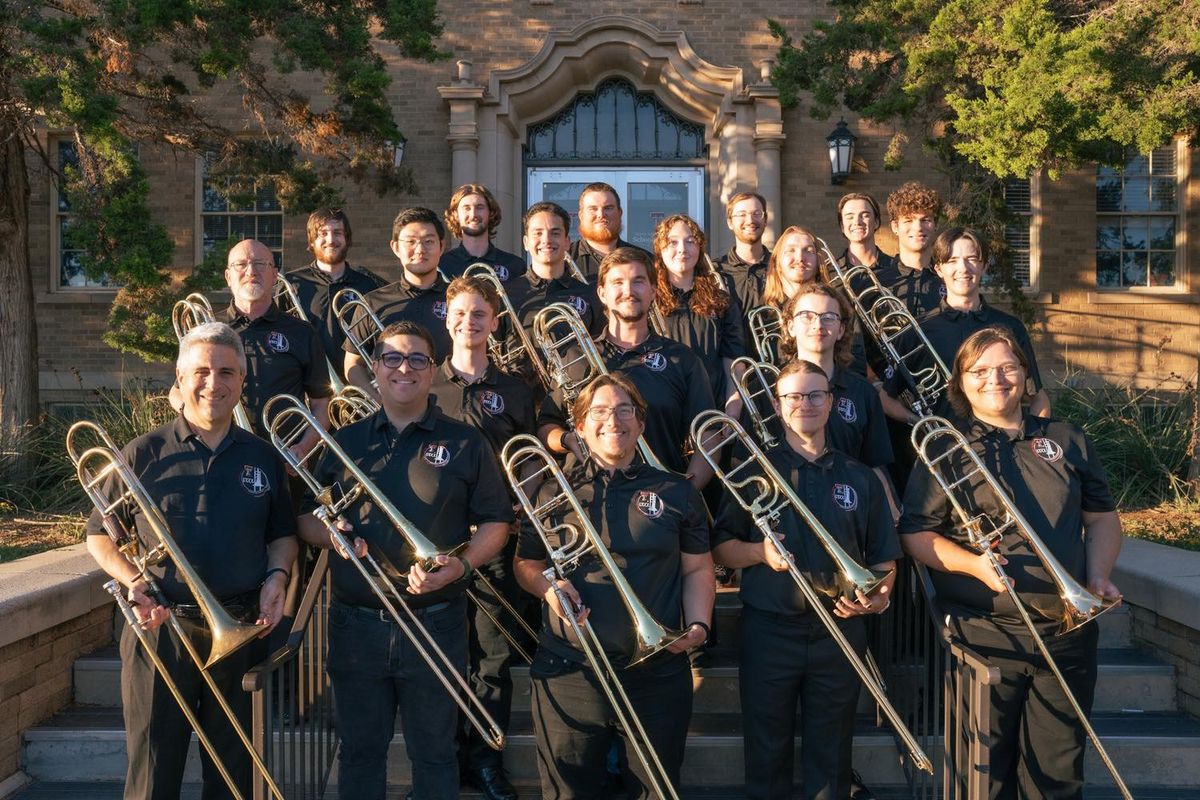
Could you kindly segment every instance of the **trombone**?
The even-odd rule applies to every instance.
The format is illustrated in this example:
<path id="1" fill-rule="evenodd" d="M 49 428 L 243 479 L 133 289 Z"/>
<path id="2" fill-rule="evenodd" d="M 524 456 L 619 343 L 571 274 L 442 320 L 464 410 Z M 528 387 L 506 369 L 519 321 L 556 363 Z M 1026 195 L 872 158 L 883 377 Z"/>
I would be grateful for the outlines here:
<path id="1" fill-rule="evenodd" d="M 331 311 L 334 315 L 346 338 L 370 371 L 375 359 L 373 351 L 376 339 L 385 327 L 377 314 L 361 293 L 351 287 L 338 292 L 331 301 Z M 356 323 L 370 326 L 370 331 L 361 337 L 356 330 Z M 372 375 L 371 382 L 375 387 L 375 380 Z"/>
<path id="2" fill-rule="evenodd" d="M 837 643 L 901 741 L 917 767 L 931 774 L 934 766 L 888 699 L 881 682 L 866 663 L 856 653 L 819 596 L 855 598 L 857 590 L 868 596 L 879 587 L 890 574 L 863 567 L 851 558 L 799 497 L 758 446 L 737 421 L 720 412 L 710 410 L 697 415 L 691 426 L 692 437 L 697 449 L 710 464 L 726 489 L 752 518 L 755 525 L 787 564 L 789 574 L 808 604 Z M 832 585 L 816 586 L 798 568 L 791 553 L 782 543 L 772 527 L 772 521 L 777 519 L 789 508 L 800 518 L 818 539 L 834 563 L 836 572 Z M 735 443 L 749 452 L 746 460 L 727 471 L 721 467 L 720 449 Z"/>
<path id="3" fill-rule="evenodd" d="M 516 346 L 509 348 L 504 341 L 494 334 L 489 336 L 488 347 L 493 363 L 498 369 L 511 370 L 526 359 L 531 363 L 543 386 L 548 388 L 552 386 L 549 373 L 539 354 L 533 344 L 493 267 L 483 262 L 477 262 L 467 266 L 462 277 L 475 277 L 488 283 L 496 290 L 502 305 L 502 311 L 497 316 L 497 320 L 507 318 L 507 323 L 511 328 L 517 342 Z"/>
<path id="4" fill-rule="evenodd" d="M 783 337 L 783 315 L 781 310 L 772 305 L 763 305 L 750 310 L 747 314 L 747 322 L 760 362 L 773 365 L 779 360 L 778 349 Z"/>
<path id="5" fill-rule="evenodd" d="M 304 309 L 295 286 L 281 273 L 277 271 L 273 300 L 284 312 L 316 327 Z M 345 385 L 330 359 L 330 355 L 326 353 L 326 361 L 331 387 L 335 394 L 341 392 Z"/>
<path id="6" fill-rule="evenodd" d="M 862 265 L 843 267 L 833 255 L 824 240 L 817 238 L 827 264 L 827 275 L 830 285 L 843 291 L 866 330 L 879 345 L 890 366 L 904 379 L 914 394 L 908 405 L 919 416 L 931 415 L 950 380 L 950 370 L 938 354 L 905 303 L 881 284 L 873 269 Z"/>
<path id="7" fill-rule="evenodd" d="M 553 303 L 538 311 L 533 320 L 533 341 L 542 352 L 551 380 L 547 388 L 557 387 L 562 393 L 562 401 L 567 413 L 569 425 L 573 430 L 575 421 L 571 409 L 574 399 L 585 386 L 598 376 L 609 373 L 607 367 L 595 344 L 575 309 L 566 303 Z M 664 471 L 668 470 L 653 452 L 643 436 L 639 436 L 637 444 L 639 452 L 648 465 Z M 554 332 L 565 328 L 566 332 L 560 336 Z"/>
<path id="8" fill-rule="evenodd" d="M 357 386 L 351 384 L 346 385 L 330 398 L 328 406 L 328 413 L 331 427 L 335 430 L 344 427 L 367 417 L 379 410 L 379 405 L 369 393 Z"/>
<path id="9" fill-rule="evenodd" d="M 984 553 L 1002 582 L 1020 617 L 1033 639 L 1036 647 L 1060 685 L 1072 709 L 1123 797 L 1132 800 L 1129 790 L 1060 670 L 1005 570 L 993 545 L 1001 541 L 1006 533 L 1012 531 L 1027 544 L 1051 576 L 1061 602 L 1058 609 L 1033 608 L 1042 616 L 1060 623 L 1059 636 L 1072 631 L 1120 604 L 1120 599 L 1100 598 L 1078 583 L 1051 552 L 965 437 L 944 418 L 928 415 L 914 425 L 911 436 L 915 452 L 945 494 L 971 544 Z M 977 478 L 986 485 L 1003 511 L 1004 519 L 998 523 L 985 513 L 972 513 L 968 492 L 974 490 L 970 483 Z"/>
<path id="10" fill-rule="evenodd" d="M 73 424 L 66 435 L 66 449 L 84 491 L 100 515 L 106 533 L 147 584 L 150 596 L 160 605 L 168 605 L 148 568 L 169 558 L 197 603 L 212 635 L 212 647 L 204 660 L 176 617 L 172 612 L 166 622 L 185 649 L 274 798 L 284 800 L 283 795 L 231 706 L 207 670 L 260 636 L 265 626 L 238 622 L 223 607 L 200 578 L 176 542 L 164 516 L 106 430 L 94 422 L 84 420 Z M 103 588 L 112 595 L 129 628 L 133 632 L 234 797 L 243 800 L 243 796 L 193 710 L 159 656 L 117 580 L 109 580 Z M 150 549 L 122 519 L 140 513 L 157 541 Z M 92 439 L 93 446 L 87 447 L 79 442 L 82 436 Z"/>
<path id="11" fill-rule="evenodd" d="M 748 415 L 757 438 L 764 448 L 771 449 L 780 442 L 772 426 L 779 419 L 772 402 L 775 387 L 780 371 L 775 365 L 759 362 L 742 355 L 733 361 L 733 373 L 738 376 L 735 380 L 735 388 Z M 738 366 L 744 367 L 739 376 Z"/>
<path id="12" fill-rule="evenodd" d="M 589 620 L 577 621 L 572 603 L 557 585 L 557 579 L 564 579 L 588 557 L 595 556 L 609 576 L 635 626 L 636 650 L 628 665 L 633 666 L 663 650 L 685 636 L 685 632 L 665 628 L 652 617 L 627 581 L 575 494 L 569 481 L 553 456 L 535 436 L 520 434 L 510 439 L 503 449 L 501 457 L 507 478 L 530 523 L 540 536 L 547 551 L 550 564 L 543 574 L 554 589 L 560 608 L 567 612 L 567 621 L 649 780 L 654 793 L 660 798 L 678 800 L 678 796 L 607 655 Z M 539 504 L 537 498 L 543 482 L 553 480 L 556 490 L 549 499 Z M 553 522 L 557 514 L 572 514 L 577 522 Z"/>
<path id="13" fill-rule="evenodd" d="M 198 325 L 216 321 L 213 309 L 207 298 L 202 294 L 193 292 L 174 304 L 172 311 L 172 324 L 178 340 L 182 341 L 187 332 Z M 247 431 L 254 432 L 252 423 L 240 399 L 233 410 L 234 420 L 238 426 Z"/>

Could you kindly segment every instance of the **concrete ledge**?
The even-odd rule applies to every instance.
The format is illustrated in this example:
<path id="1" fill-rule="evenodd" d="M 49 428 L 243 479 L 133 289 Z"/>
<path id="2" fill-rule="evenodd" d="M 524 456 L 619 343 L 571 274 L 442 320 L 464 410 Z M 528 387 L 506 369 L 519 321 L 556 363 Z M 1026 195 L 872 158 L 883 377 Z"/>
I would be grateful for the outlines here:
<path id="1" fill-rule="evenodd" d="M 1144 608 L 1194 630 L 1200 621 L 1196 611 L 1200 606 L 1200 553 L 1132 538 L 1126 538 L 1112 576 L 1113 581 L 1130 604 Z"/>
<path id="2" fill-rule="evenodd" d="M 111 596 L 101 588 L 107 577 L 87 552 L 85 544 L 81 543 L 35 555 L 0 565 L 0 618 L 5 621 L 0 627 L 0 647 L 36 634 L 113 602 Z"/>

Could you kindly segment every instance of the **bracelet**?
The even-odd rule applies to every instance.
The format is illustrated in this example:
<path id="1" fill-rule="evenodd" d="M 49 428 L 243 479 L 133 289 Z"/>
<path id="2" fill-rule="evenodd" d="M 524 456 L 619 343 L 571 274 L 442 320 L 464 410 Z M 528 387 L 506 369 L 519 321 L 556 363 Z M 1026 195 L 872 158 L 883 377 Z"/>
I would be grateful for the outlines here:
<path id="1" fill-rule="evenodd" d="M 473 571 L 473 567 L 467 558 L 459 556 L 458 559 L 462 564 L 464 572 L 460 580 L 465 581 L 469 579 Z"/>
<path id="2" fill-rule="evenodd" d="M 705 637 L 705 642 L 707 642 L 711 636 L 711 628 L 707 623 L 700 621 L 694 621 L 689 624 L 689 628 L 693 626 L 699 626 L 704 631 Z"/>
<path id="3" fill-rule="evenodd" d="M 273 567 L 275 568 L 268 569 L 263 578 L 262 584 L 266 583 L 274 573 L 281 573 L 285 575 L 285 584 L 290 582 L 290 571 L 282 567 Z"/>

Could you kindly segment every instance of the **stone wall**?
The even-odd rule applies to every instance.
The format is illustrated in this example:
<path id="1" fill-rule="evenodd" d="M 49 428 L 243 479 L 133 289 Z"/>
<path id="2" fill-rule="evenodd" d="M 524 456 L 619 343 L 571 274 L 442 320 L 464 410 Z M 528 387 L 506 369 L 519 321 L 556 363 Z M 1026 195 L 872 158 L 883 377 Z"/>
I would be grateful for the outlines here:
<path id="1" fill-rule="evenodd" d="M 1135 644 L 1151 650 L 1159 658 L 1175 666 L 1178 705 L 1179 709 L 1200 718 L 1200 630 L 1174 621 L 1151 610 L 1131 605 L 1131 635 Z"/>

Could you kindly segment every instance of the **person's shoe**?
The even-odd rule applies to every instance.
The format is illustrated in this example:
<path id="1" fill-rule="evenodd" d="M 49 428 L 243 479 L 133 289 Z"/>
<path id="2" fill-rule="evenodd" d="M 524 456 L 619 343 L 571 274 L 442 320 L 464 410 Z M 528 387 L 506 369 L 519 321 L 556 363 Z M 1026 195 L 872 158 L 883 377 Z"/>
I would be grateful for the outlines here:
<path id="1" fill-rule="evenodd" d="M 857 771 L 852 771 L 852 778 L 849 796 L 851 800 L 876 800 L 876 797 L 872 791 L 864 785 L 861 777 Z"/>
<path id="2" fill-rule="evenodd" d="M 518 793 L 508 779 L 502 766 L 488 766 L 469 771 L 470 782 L 478 788 L 488 800 L 517 800 Z"/>

